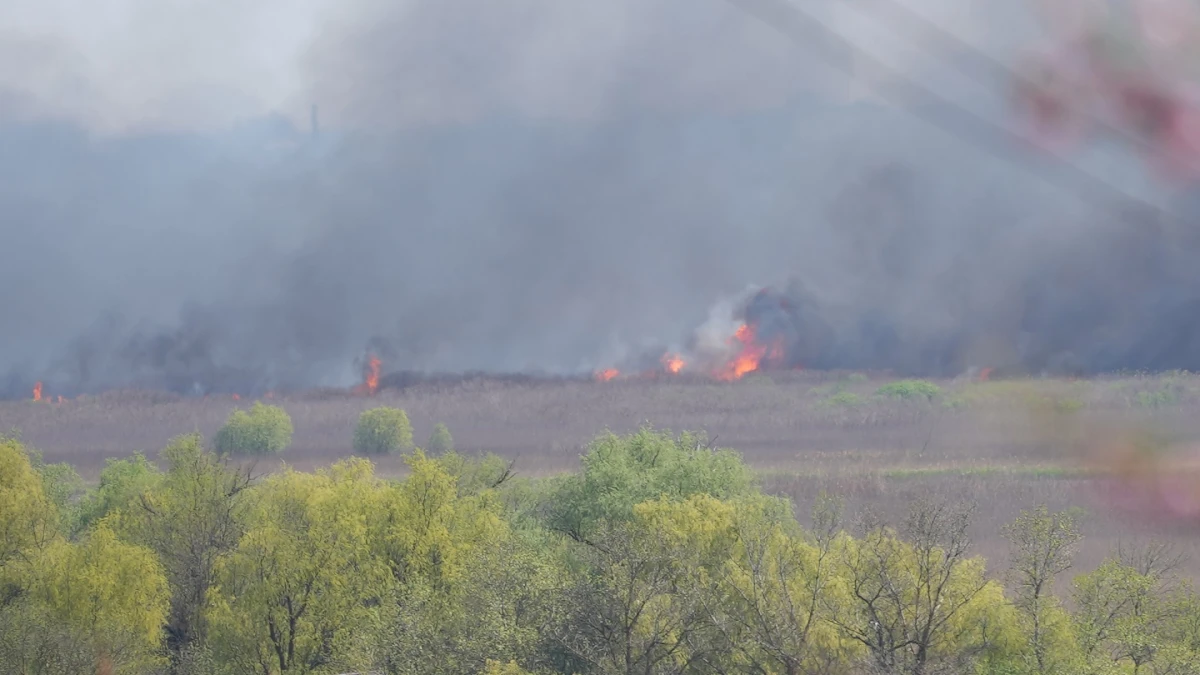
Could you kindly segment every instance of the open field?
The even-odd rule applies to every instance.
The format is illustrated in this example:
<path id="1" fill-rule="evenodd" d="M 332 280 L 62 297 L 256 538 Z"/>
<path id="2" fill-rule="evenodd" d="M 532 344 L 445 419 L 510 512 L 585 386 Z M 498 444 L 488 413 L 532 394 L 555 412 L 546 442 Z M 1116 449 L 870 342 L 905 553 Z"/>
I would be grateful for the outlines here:
<path id="1" fill-rule="evenodd" d="M 735 383 L 677 380 L 518 382 L 485 379 L 383 390 L 372 398 L 337 392 L 310 392 L 273 398 L 291 414 L 295 428 L 294 444 L 283 455 L 289 464 L 308 470 L 348 455 L 357 414 L 379 404 L 407 410 L 419 445 L 438 421 L 448 425 L 461 452 L 489 451 L 518 459 L 517 469 L 526 474 L 546 474 L 575 468 L 587 441 L 606 429 L 625 433 L 647 422 L 658 428 L 706 431 L 718 446 L 736 448 L 761 475 L 766 489 L 793 497 L 803 508 L 821 488 L 844 494 L 853 510 L 869 507 L 894 516 L 914 497 L 934 493 L 975 498 L 981 506 L 975 522 L 977 550 L 998 566 L 1004 563 L 999 528 L 1021 509 L 1044 503 L 1053 509 L 1076 505 L 1090 509 L 1080 567 L 1091 568 L 1120 540 L 1136 535 L 1169 536 L 1189 551 L 1200 538 L 1179 525 L 1144 521 L 1114 512 L 1100 497 L 1097 484 L 1083 477 L 1067 436 L 1044 424 L 1045 411 L 1068 412 L 1084 428 L 1098 422 L 1151 428 L 1181 440 L 1200 438 L 1200 376 L 1181 374 L 1081 380 L 976 381 L 968 378 L 888 387 L 891 379 L 850 374 L 800 373 L 771 376 L 753 375 Z M 172 436 L 196 430 L 210 438 L 233 409 L 252 403 L 229 398 L 189 399 L 139 392 L 116 392 L 57 403 L 0 402 L 0 429 L 15 429 L 50 462 L 70 461 L 86 479 L 94 479 L 105 459 L 142 451 L 152 458 Z M 401 472 L 398 457 L 377 460 L 381 474 Z M 1200 571 L 1200 550 L 1192 563 Z"/>

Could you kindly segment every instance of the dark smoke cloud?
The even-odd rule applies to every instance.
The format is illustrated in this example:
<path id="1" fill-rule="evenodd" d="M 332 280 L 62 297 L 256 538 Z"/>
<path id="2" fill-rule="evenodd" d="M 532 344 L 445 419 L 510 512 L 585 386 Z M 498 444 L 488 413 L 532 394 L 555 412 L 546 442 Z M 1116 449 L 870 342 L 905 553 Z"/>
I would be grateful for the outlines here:
<path id="1" fill-rule="evenodd" d="M 1022 271 L 1002 270 L 989 280 L 980 270 L 950 270 L 943 280 L 944 294 L 921 293 L 929 307 L 945 314 L 942 324 L 922 324 L 899 303 L 837 305 L 815 296 L 795 277 L 785 286 L 763 288 L 749 297 L 732 315 L 754 327 L 759 343 L 783 345 L 781 356 L 764 362 L 764 368 L 866 369 L 889 370 L 902 374 L 954 376 L 972 367 L 998 366 L 1007 374 L 1094 374 L 1119 370 L 1200 369 L 1200 287 L 1194 269 L 1194 239 L 1168 236 L 1154 229 L 1152 220 L 1140 218 L 1095 229 L 1089 236 L 1048 254 L 1026 256 Z M 894 271 L 886 279 L 904 289 L 906 278 Z M 981 263 L 980 258 L 964 258 L 966 265 Z M 981 283 L 998 284 L 992 289 L 981 288 Z"/>
<path id="2" fill-rule="evenodd" d="M 809 367 L 886 367 L 917 373 L 950 373 L 971 365 L 1022 364 L 1037 371 L 1067 360 L 1087 368 L 1192 367 L 1192 307 L 1200 290 L 1176 234 L 1154 234 L 1143 217 L 1091 212 L 1075 198 L 889 107 L 837 97 L 838 82 L 797 48 L 723 2 L 529 2 L 348 2 L 309 53 L 312 87 L 328 129 L 317 138 L 273 117 L 220 133 L 144 133 L 99 137 L 77 122 L 22 116 L 0 125 L 0 374 L 5 394 L 24 396 L 35 378 L 62 394 L 134 385 L 198 393 L 353 383 L 368 349 L 385 358 L 385 369 L 578 372 L 696 345 L 698 331 L 724 331 L 747 313 L 787 338 L 790 359 Z M 1110 154 L 1096 156 L 1090 166 L 1127 185 L 1144 179 L 1135 164 Z M 774 284 L 764 306 L 743 308 L 745 287 Z"/>

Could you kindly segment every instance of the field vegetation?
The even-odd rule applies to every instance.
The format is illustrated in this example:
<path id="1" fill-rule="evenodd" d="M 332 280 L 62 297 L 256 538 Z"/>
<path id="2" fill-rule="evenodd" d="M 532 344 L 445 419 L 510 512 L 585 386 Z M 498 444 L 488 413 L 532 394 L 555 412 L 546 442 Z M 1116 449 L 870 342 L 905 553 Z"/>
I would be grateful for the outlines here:
<path id="1" fill-rule="evenodd" d="M 290 417 L 282 408 L 257 402 L 248 410 L 234 410 L 225 424 L 215 433 L 214 444 L 216 451 L 223 454 L 240 455 L 271 455 L 280 453 L 292 443 L 293 427 Z"/>
<path id="2" fill-rule="evenodd" d="M 413 443 L 411 424 L 405 412 L 397 408 L 377 407 L 363 412 L 360 416 L 354 432 L 353 447 L 356 452 L 364 454 L 386 454 L 400 452 L 411 448 Z"/>
<path id="3" fill-rule="evenodd" d="M 271 406 L 120 392 L 57 403 L 0 403 L 0 425 L 21 431 L 0 442 L 0 673 L 915 673 L 1200 673 L 1200 610 L 1191 520 L 1136 517 L 1114 508 L 1106 484 L 1096 480 L 1090 450 L 1115 430 L 1151 431 L 1147 442 L 1180 444 L 1196 437 L 1200 378 L 1181 373 L 1081 381 L 896 381 L 853 374 L 791 374 L 723 384 L 690 381 L 510 383 L 481 380 L 381 392 L 370 399 L 332 391 L 276 395 Z M 258 417 L 280 439 L 286 418 L 290 443 L 229 447 L 218 442 L 225 423 Z M 400 445 L 363 457 L 361 419 L 373 429 L 399 430 Z"/>

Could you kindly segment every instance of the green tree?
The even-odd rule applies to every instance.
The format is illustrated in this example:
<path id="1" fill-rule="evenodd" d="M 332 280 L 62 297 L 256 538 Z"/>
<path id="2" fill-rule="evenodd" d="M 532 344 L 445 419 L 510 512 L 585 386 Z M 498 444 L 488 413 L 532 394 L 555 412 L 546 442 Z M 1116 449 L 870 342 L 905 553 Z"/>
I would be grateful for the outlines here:
<path id="1" fill-rule="evenodd" d="M 1052 592 L 1052 586 L 1057 576 L 1069 570 L 1082 535 L 1078 526 L 1078 514 L 1073 510 L 1051 514 L 1044 505 L 1030 511 L 1022 511 L 1016 520 L 1004 528 L 1003 533 L 1010 545 L 1010 577 L 1015 597 L 1014 603 L 1021 614 L 1029 650 L 1026 671 L 1040 675 L 1069 672 L 1077 666 L 1078 653 L 1069 616 Z"/>
<path id="2" fill-rule="evenodd" d="M 1191 582 L 1182 582 L 1166 594 L 1166 603 L 1165 612 L 1168 620 L 1159 632 L 1162 645 L 1155 657 L 1153 672 L 1157 675 L 1170 675 L 1200 672 L 1200 598 Z"/>
<path id="3" fill-rule="evenodd" d="M 98 661 L 110 661 L 114 666 L 145 667 L 155 664 L 169 603 L 169 589 L 162 567 L 152 552 L 146 548 L 121 542 L 105 523 L 101 522 L 81 543 L 75 544 L 59 539 L 49 545 L 38 557 L 29 591 L 31 599 L 45 608 L 51 617 L 72 629 L 92 646 Z"/>
<path id="4" fill-rule="evenodd" d="M 1109 558 L 1094 571 L 1075 578 L 1073 595 L 1077 609 L 1075 615 L 1079 644 L 1091 664 L 1098 666 L 1128 663 L 1135 674 L 1156 663 L 1173 623 L 1171 596 L 1173 590 L 1171 573 L 1178 562 L 1166 546 L 1153 546 L 1140 550 L 1121 550 L 1116 558 Z"/>
<path id="5" fill-rule="evenodd" d="M 99 672 L 96 651 L 78 631 L 55 616 L 43 605 L 33 601 L 26 595 L 0 605 L 0 675 L 71 675 Z"/>
<path id="6" fill-rule="evenodd" d="M 116 474 L 133 480 L 113 482 L 114 504 L 130 499 L 119 512 L 119 530 L 126 538 L 151 548 L 163 563 L 171 592 L 169 614 L 166 623 L 167 646 L 174 661 L 195 644 L 202 642 L 206 632 L 203 612 L 208 591 L 214 581 L 217 561 L 236 546 L 242 534 L 242 524 L 239 516 L 251 478 L 248 472 L 231 466 L 227 460 L 205 450 L 201 437 L 195 434 L 176 438 L 161 452 L 168 469 L 159 479 L 143 478 L 143 469 L 124 465 Z M 150 482 L 149 488 L 142 491 L 139 484 L 143 480 Z"/>
<path id="7" fill-rule="evenodd" d="M 550 528 L 580 541 L 588 541 L 594 532 L 605 525 L 632 520 L 634 505 L 663 497 L 679 500 L 698 494 L 708 494 L 721 500 L 750 493 L 753 485 L 751 472 L 734 451 L 710 449 L 702 436 L 687 434 L 674 438 L 646 427 L 629 436 L 603 435 L 592 442 L 582 460 L 582 471 L 563 478 L 552 492 L 548 493 L 547 521 Z"/>
<path id="8" fill-rule="evenodd" d="M 967 672 L 980 660 L 1012 648 L 1018 636 L 1013 608 L 1005 601 L 1000 583 L 986 579 L 983 559 L 968 556 L 969 540 L 967 533 L 971 508 L 919 499 L 912 507 L 901 534 L 877 524 L 869 524 L 860 540 L 845 540 L 839 559 L 839 573 L 848 585 L 851 598 L 850 613 L 831 606 L 829 616 L 846 638 L 859 642 L 869 651 L 873 666 L 884 672 L 924 675 L 936 665 L 957 672 Z"/>
<path id="9" fill-rule="evenodd" d="M 377 553 L 387 563 L 396 582 L 398 603 L 383 642 L 383 662 L 387 672 L 425 674 L 480 672 L 488 659 L 516 660 L 528 664 L 545 664 L 548 643 L 561 610 L 565 573 L 557 552 L 563 542 L 542 530 L 511 531 L 503 517 L 503 506 L 496 493 L 511 465 L 492 456 L 470 461 L 452 453 L 433 460 L 418 450 L 406 459 L 411 472 L 402 482 L 384 487 L 378 494 L 371 525 Z"/>
<path id="10" fill-rule="evenodd" d="M 646 522 L 621 522 L 593 530 L 589 543 L 576 553 L 587 571 L 575 574 L 565 596 L 566 604 L 573 610 L 559 638 L 570 653 L 599 673 L 683 673 L 700 666 L 708 658 L 719 660 L 728 647 L 723 641 L 706 639 L 716 637 L 705 614 L 705 604 L 696 592 L 679 592 L 688 581 L 688 571 L 675 556 L 677 549 L 666 545 L 649 530 Z M 702 510 L 709 519 L 708 536 L 694 543 L 698 555 L 721 555 L 714 547 L 729 545 L 729 514 L 722 512 L 724 504 L 700 495 L 697 503 L 686 503 L 684 507 Z"/>
<path id="11" fill-rule="evenodd" d="M 359 459 L 345 461 L 311 475 L 290 470 L 271 476 L 253 490 L 246 520 L 248 526 L 233 553 L 217 561 L 218 584 L 209 590 L 212 646 L 235 671 L 270 674 L 319 672 L 339 668 L 350 669 L 370 665 L 369 647 L 362 644 L 363 637 L 372 633 L 376 607 L 390 594 L 388 569 L 371 554 L 368 518 L 377 485 L 369 462 Z"/>
<path id="12" fill-rule="evenodd" d="M 34 448 L 25 447 L 31 465 L 41 478 L 43 486 L 43 492 L 55 507 L 55 513 L 58 521 L 56 529 L 63 532 L 70 532 L 75 529 L 79 514 L 75 499 L 84 493 L 84 484 L 82 479 L 72 466 L 63 462 L 49 464 L 45 463 L 41 453 Z"/>
<path id="13" fill-rule="evenodd" d="M 394 629 L 387 632 L 386 672 L 419 675 L 451 675 L 486 670 L 489 659 L 517 662 L 536 667 L 552 669 L 553 636 L 558 634 L 564 614 L 563 597 L 567 576 L 554 541 L 527 532 L 511 536 L 506 535 L 487 546 L 478 547 L 470 556 L 464 572 L 455 583 L 435 585 L 413 578 L 401 594 Z"/>
<path id="14" fill-rule="evenodd" d="M 54 536 L 57 525 L 56 506 L 46 493 L 42 477 L 34 468 L 23 445 L 14 438 L 0 438 L 0 586 L 6 582 L 7 568 L 15 562 L 28 562 L 32 550 L 44 545 Z M 0 593 L 0 602 L 5 594 Z"/>
<path id="15" fill-rule="evenodd" d="M 28 593 L 35 583 L 34 576 L 44 551 L 55 542 L 59 520 L 58 510 L 54 501 L 46 492 L 46 477 L 34 467 L 41 462 L 36 453 L 30 453 L 17 438 L 0 436 L 0 673 L 18 675 L 37 673 L 48 675 L 67 675 L 90 669 L 95 663 L 95 651 L 69 627 L 65 625 L 42 604 L 32 601 Z"/>
<path id="16" fill-rule="evenodd" d="M 750 665 L 753 671 L 794 675 L 808 672 L 837 673 L 856 663 L 862 652 L 861 645 L 845 638 L 825 617 L 828 612 L 839 614 L 851 611 L 848 587 L 836 573 L 836 553 L 847 537 L 840 529 L 841 502 L 821 494 L 814 504 L 811 531 L 802 531 L 791 517 L 790 507 L 782 514 L 775 514 L 752 501 L 738 509 L 734 524 L 737 543 L 731 561 L 719 574 L 722 601 L 710 609 L 728 643 L 736 650 L 742 662 Z"/>
<path id="17" fill-rule="evenodd" d="M 284 450 L 292 443 L 293 425 L 286 411 L 280 407 L 256 402 L 249 411 L 235 410 L 213 439 L 217 453 L 235 455 L 265 455 L 276 454 Z"/>
<path id="18" fill-rule="evenodd" d="M 508 485 L 515 474 L 515 460 L 509 460 L 492 453 L 483 454 L 471 459 L 452 450 L 436 458 L 436 461 L 441 468 L 454 478 L 459 496 L 468 496 L 481 494 Z"/>
<path id="19" fill-rule="evenodd" d="M 100 472 L 98 486 L 84 496 L 79 506 L 78 530 L 85 529 L 109 514 L 118 511 L 127 513 L 132 509 L 141 509 L 141 497 L 157 486 L 162 479 L 162 475 L 158 468 L 140 453 L 135 453 L 132 457 L 121 459 L 107 459 L 104 467 Z"/>
<path id="20" fill-rule="evenodd" d="M 738 671 L 789 674 L 812 672 L 835 673 L 849 665 L 858 646 L 846 639 L 822 616 L 827 605 L 848 606 L 849 596 L 833 572 L 832 550 L 838 535 L 835 504 L 822 499 L 816 509 L 818 527 L 812 534 L 803 532 L 792 515 L 791 505 L 787 501 L 758 494 L 722 502 L 702 494 L 680 502 L 661 499 L 634 507 L 648 542 L 656 542 L 676 567 L 680 577 L 672 582 L 672 607 L 683 611 L 678 618 L 687 627 L 673 663 L 687 673 L 699 666 L 719 672 Z"/>
<path id="21" fill-rule="evenodd" d="M 372 531 L 376 549 L 389 566 L 396 580 L 402 585 L 415 581 L 440 586 L 454 583 L 462 577 L 474 552 L 482 546 L 492 545 L 506 537 L 507 526 L 502 517 L 500 503 L 489 490 L 460 497 L 456 478 L 437 461 L 417 450 L 406 459 L 410 472 L 403 482 L 381 489 L 372 511 Z"/>
<path id="22" fill-rule="evenodd" d="M 356 452 L 364 454 L 384 454 L 400 452 L 410 449 L 413 445 L 412 428 L 406 413 L 400 409 L 388 407 L 379 407 L 361 412 L 353 437 L 353 447 Z"/>
<path id="23" fill-rule="evenodd" d="M 437 455 L 443 454 L 454 451 L 454 443 L 451 435 L 446 425 L 442 423 L 438 423 L 434 427 L 428 440 L 426 450 L 431 453 Z"/>

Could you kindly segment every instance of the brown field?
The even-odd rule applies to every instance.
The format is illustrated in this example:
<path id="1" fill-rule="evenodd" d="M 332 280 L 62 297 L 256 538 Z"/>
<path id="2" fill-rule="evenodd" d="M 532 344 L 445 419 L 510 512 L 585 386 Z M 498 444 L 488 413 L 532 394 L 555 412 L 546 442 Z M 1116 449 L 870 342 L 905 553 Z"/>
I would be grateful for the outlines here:
<path id="1" fill-rule="evenodd" d="M 821 488 L 844 495 L 852 512 L 869 507 L 887 516 L 899 515 L 911 498 L 933 494 L 976 499 L 980 507 L 975 524 L 977 550 L 998 567 L 1004 563 L 999 528 L 1022 508 L 1082 506 L 1089 510 L 1079 568 L 1091 568 L 1121 540 L 1166 536 L 1189 555 L 1200 541 L 1200 527 L 1134 518 L 1106 506 L 1096 483 L 1080 475 L 1080 431 L 1102 424 L 1153 429 L 1181 440 L 1200 439 L 1200 376 L 1181 374 L 1084 380 L 936 381 L 941 393 L 931 402 L 926 397 L 888 398 L 875 393 L 891 379 L 843 374 L 802 373 L 774 376 L 752 375 L 734 383 L 676 380 L 518 382 L 488 379 L 418 384 L 401 390 L 385 388 L 372 398 L 341 392 L 309 392 L 273 398 L 292 415 L 296 436 L 283 458 L 292 466 L 309 470 L 349 455 L 353 427 L 360 411 L 382 404 L 407 410 L 419 445 L 438 421 L 448 425 L 461 452 L 489 451 L 517 459 L 518 472 L 542 474 L 574 469 L 587 442 L 602 431 L 628 432 L 647 422 L 660 429 L 706 431 L 718 446 L 734 448 L 760 473 L 765 489 L 794 498 L 803 508 Z M 210 438 L 234 408 L 252 403 L 230 398 L 189 399 L 141 392 L 114 392 L 57 403 L 0 402 L 0 430 L 15 430 L 51 462 L 70 461 L 86 479 L 94 480 L 105 459 L 142 451 L 152 458 L 171 437 L 196 430 Z M 400 458 L 378 459 L 380 473 L 395 475 L 403 470 Z M 1070 412 L 1075 426 L 1052 425 L 1047 411 Z M 1192 555 L 1191 571 L 1200 571 L 1200 555 Z M 260 470 L 275 466 L 274 460 L 260 463 Z"/>

